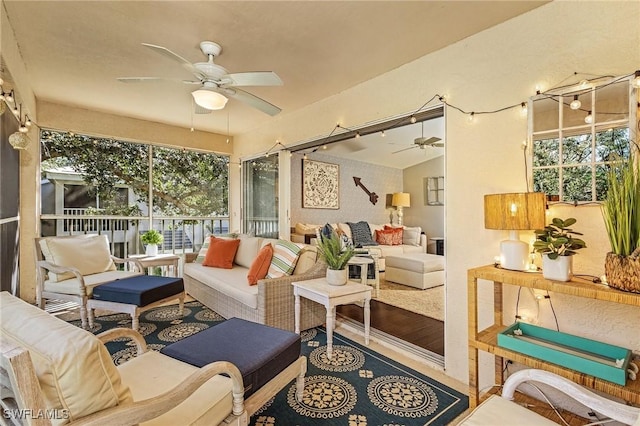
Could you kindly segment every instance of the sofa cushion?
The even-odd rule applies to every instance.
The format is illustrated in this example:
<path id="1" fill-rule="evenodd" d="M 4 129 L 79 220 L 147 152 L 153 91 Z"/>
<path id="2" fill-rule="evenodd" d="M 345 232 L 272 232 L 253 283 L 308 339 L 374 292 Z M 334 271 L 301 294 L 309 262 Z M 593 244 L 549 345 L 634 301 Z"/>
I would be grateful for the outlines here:
<path id="1" fill-rule="evenodd" d="M 39 241 L 41 250 L 45 260 L 52 263 L 61 266 L 77 268 L 83 276 L 117 269 L 111 257 L 109 242 L 106 235 L 85 235 L 83 236 L 64 238 L 44 238 Z M 48 276 L 49 281 L 60 281 L 75 277 L 72 273 L 56 274 L 49 271 Z"/>
<path id="2" fill-rule="evenodd" d="M 415 246 L 420 246 L 420 239 L 422 231 L 420 227 L 404 227 L 403 234 L 403 244 Z"/>
<path id="3" fill-rule="evenodd" d="M 375 230 L 375 240 L 378 244 L 383 245 L 393 245 L 394 240 L 393 235 L 394 237 L 394 231 L 392 230 Z"/>
<path id="4" fill-rule="evenodd" d="M 172 389 L 191 374 L 197 372 L 198 368 L 151 350 L 128 360 L 116 368 L 121 372 L 125 384 L 129 386 L 136 401 L 154 397 L 161 393 Z M 197 424 L 202 425 L 214 425 L 223 424 L 224 419 L 232 409 L 232 383 L 230 378 L 220 375 L 216 375 L 206 382 L 192 394 L 182 403 L 162 415 L 147 422 L 142 423 L 141 426 Z"/>
<path id="5" fill-rule="evenodd" d="M 2 334 L 18 345 L 28 350 L 31 356 L 45 400 L 45 404 L 48 409 L 67 409 L 72 420 L 124 403 L 132 402 L 131 394 L 127 386 L 122 383 L 121 378 L 106 348 L 96 336 L 57 318 L 3 291 L 0 295 L 0 303 L 2 307 Z"/>
<path id="6" fill-rule="evenodd" d="M 401 227 L 394 227 L 386 225 L 384 227 L 384 232 L 390 232 L 392 241 L 392 245 L 402 245 L 403 243 L 403 228 Z"/>
<path id="7" fill-rule="evenodd" d="M 227 269 L 231 269 L 233 266 L 233 262 L 240 243 L 240 239 L 224 239 L 213 237 L 210 237 L 210 244 L 203 262 L 203 266 L 208 266 Z"/>
<path id="8" fill-rule="evenodd" d="M 210 244 L 210 239 L 211 235 L 207 235 L 205 238 L 196 258 L 193 263 L 199 263 L 201 264 L 204 260 Z"/>
<path id="9" fill-rule="evenodd" d="M 270 266 L 273 253 L 273 247 L 270 243 L 261 248 L 250 267 L 247 276 L 248 283 L 251 285 L 257 285 L 257 281 L 266 277 L 268 271 Z"/>
<path id="10" fill-rule="evenodd" d="M 317 261 L 318 256 L 317 251 L 317 247 L 308 245 L 305 245 L 302 249 L 298 257 L 295 268 L 292 275 L 298 275 L 304 273 L 310 269 Z"/>
<path id="11" fill-rule="evenodd" d="M 244 234 L 239 237 L 240 243 L 235 258 L 234 263 L 240 266 L 250 268 L 257 256 L 259 251 L 263 245 L 263 238 L 251 236 Z"/>
<path id="12" fill-rule="evenodd" d="M 355 247 L 362 247 L 368 245 L 378 245 L 373 239 L 371 230 L 368 223 L 364 221 L 361 221 L 356 223 L 348 222 L 347 223 L 351 230 L 351 234 L 353 243 Z"/>
<path id="13" fill-rule="evenodd" d="M 186 263 L 184 266 L 184 274 L 204 284 L 216 289 L 231 298 L 234 299 L 252 309 L 256 309 L 258 305 L 258 286 L 250 286 L 247 281 L 248 268 L 236 266 L 231 269 L 213 268 L 194 263 Z"/>
<path id="14" fill-rule="evenodd" d="M 277 240 L 274 246 L 274 251 L 273 255 L 267 276 L 267 278 L 276 278 L 292 274 L 295 268 L 301 249 L 300 245 L 286 240 Z"/>

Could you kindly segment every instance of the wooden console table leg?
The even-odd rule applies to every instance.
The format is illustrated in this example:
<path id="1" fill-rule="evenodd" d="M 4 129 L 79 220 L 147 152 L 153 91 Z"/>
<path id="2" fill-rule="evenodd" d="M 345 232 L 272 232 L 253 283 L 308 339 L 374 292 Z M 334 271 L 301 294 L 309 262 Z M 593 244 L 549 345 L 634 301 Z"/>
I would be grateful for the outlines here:
<path id="1" fill-rule="evenodd" d="M 478 331 L 477 299 L 477 279 L 470 274 L 468 276 L 468 327 L 469 349 L 469 404 L 470 408 L 475 408 L 479 402 L 478 366 L 478 349 L 470 343 L 477 340 Z"/>
<path id="2" fill-rule="evenodd" d="M 503 325 L 503 284 L 500 282 L 494 282 L 494 325 Z M 504 383 L 504 376 L 503 357 L 499 356 L 495 356 L 494 360 L 495 376 L 495 382 L 500 384 Z"/>

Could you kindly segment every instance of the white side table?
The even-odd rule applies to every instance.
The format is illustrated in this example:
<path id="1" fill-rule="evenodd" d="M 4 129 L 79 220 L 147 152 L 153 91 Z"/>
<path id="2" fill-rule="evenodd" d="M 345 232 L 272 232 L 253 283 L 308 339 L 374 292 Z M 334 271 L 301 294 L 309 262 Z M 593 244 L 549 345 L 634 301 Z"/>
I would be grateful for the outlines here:
<path id="1" fill-rule="evenodd" d="M 330 360 L 332 356 L 333 330 L 335 322 L 336 306 L 358 302 L 364 300 L 364 315 L 365 337 L 365 343 L 367 346 L 369 342 L 370 324 L 370 312 L 371 286 L 349 282 L 346 285 L 338 286 L 329 285 L 324 277 L 316 279 L 294 282 L 293 281 L 295 302 L 295 332 L 300 334 L 300 297 L 304 297 L 308 299 L 324 305 L 327 312 L 326 319 L 327 341 L 327 356 Z"/>
<path id="2" fill-rule="evenodd" d="M 142 266 L 146 269 L 157 266 L 164 267 L 168 267 L 167 273 L 172 272 L 172 277 L 178 277 L 179 273 L 179 268 L 180 256 L 173 254 L 159 254 L 154 256 L 140 255 L 133 255 L 128 257 L 136 259 L 142 264 Z"/>

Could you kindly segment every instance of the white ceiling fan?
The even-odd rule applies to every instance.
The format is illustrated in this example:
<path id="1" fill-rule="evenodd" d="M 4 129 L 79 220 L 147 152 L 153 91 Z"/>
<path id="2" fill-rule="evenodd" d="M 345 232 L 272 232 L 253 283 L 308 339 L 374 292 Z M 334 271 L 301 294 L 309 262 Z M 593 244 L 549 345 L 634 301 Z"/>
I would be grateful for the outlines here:
<path id="1" fill-rule="evenodd" d="M 421 124 L 422 126 L 421 137 L 414 139 L 414 145 L 391 153 L 394 154 L 408 150 L 416 148 L 425 149 L 425 147 L 444 147 L 444 142 L 441 142 L 441 138 L 437 137 L 433 137 L 425 138 L 424 135 L 424 120 Z"/>
<path id="2" fill-rule="evenodd" d="M 228 98 L 236 99 L 272 116 L 278 114 L 282 109 L 250 93 L 238 88 L 248 86 L 279 86 L 284 83 L 274 71 L 267 71 L 230 73 L 223 67 L 214 63 L 214 58 L 221 54 L 222 47 L 216 43 L 209 41 L 200 42 L 200 50 L 209 58 L 206 62 L 191 63 L 179 55 L 164 47 L 146 43 L 141 44 L 179 63 L 188 71 L 194 75 L 195 80 L 180 80 L 184 83 L 203 86 L 191 93 L 196 104 L 195 113 L 209 113 L 213 110 L 224 109 Z M 163 80 L 173 80 L 160 77 L 123 77 L 117 79 L 125 83 L 133 83 Z"/>

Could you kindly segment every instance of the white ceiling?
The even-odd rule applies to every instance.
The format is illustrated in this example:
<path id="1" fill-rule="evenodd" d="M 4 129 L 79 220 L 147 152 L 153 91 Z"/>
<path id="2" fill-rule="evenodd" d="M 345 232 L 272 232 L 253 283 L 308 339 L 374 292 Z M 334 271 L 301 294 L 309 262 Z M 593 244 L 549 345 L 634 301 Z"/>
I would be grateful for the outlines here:
<path id="1" fill-rule="evenodd" d="M 324 148 L 319 147 L 317 151 L 327 155 L 342 157 L 347 157 L 353 160 L 376 164 L 388 167 L 403 169 L 443 155 L 445 151 L 445 147 L 426 147 L 422 149 L 414 143 L 414 139 L 423 136 L 427 138 L 434 136 L 445 141 L 444 126 L 444 118 L 440 117 L 420 123 L 410 124 L 385 131 L 384 138 L 378 132 L 328 145 Z M 301 152 L 309 152 L 309 149 Z"/>
<path id="2" fill-rule="evenodd" d="M 190 92 L 194 87 L 171 81 L 135 84 L 126 84 L 116 81 L 116 77 L 149 76 L 188 79 L 193 77 L 178 64 L 142 46 L 142 42 L 164 46 L 194 63 L 205 59 L 198 47 L 200 40 L 210 40 L 221 44 L 224 50 L 216 62 L 232 72 L 273 70 L 282 78 L 285 86 L 247 88 L 251 92 L 282 108 L 281 114 L 288 114 L 520 14 L 542 5 L 545 1 L 157 1 L 28 1 L 2 0 L 23 59 L 28 78 L 37 99 L 190 128 L 192 121 L 199 130 L 226 133 L 228 117 L 231 134 L 244 133 L 274 118 L 232 99 L 224 110 L 209 115 L 192 117 Z M 408 145 L 417 136 L 407 135 L 396 141 L 386 140 L 387 144 Z"/>

